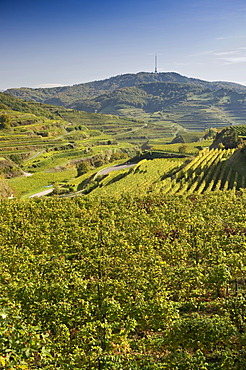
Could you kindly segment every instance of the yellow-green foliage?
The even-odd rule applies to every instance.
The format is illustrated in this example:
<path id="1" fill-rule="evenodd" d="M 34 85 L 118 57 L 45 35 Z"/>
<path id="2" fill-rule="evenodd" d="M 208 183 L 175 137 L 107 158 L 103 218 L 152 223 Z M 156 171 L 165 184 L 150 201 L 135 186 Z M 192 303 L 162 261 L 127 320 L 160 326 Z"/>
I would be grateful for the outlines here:
<path id="1" fill-rule="evenodd" d="M 215 149 L 209 150 L 208 148 L 199 152 L 199 154 L 187 162 L 187 158 L 179 159 L 164 159 L 144 160 L 140 162 L 133 168 L 110 173 L 107 177 L 91 185 L 88 190 L 94 195 L 118 195 L 126 193 L 139 194 L 145 194 L 150 192 L 154 192 L 173 195 L 173 194 L 186 195 L 196 193 L 200 194 L 206 192 L 232 189 L 237 190 L 245 186 L 245 175 L 238 171 L 236 167 L 231 165 L 236 161 L 229 161 L 236 149 Z"/>
<path id="2" fill-rule="evenodd" d="M 139 162 L 136 166 L 129 169 L 119 171 L 111 172 L 104 180 L 100 182 L 98 187 L 92 191 L 93 195 L 112 195 L 119 196 L 124 193 L 141 194 L 145 194 L 155 190 L 155 183 L 160 181 L 163 176 L 168 172 L 181 165 L 184 160 L 180 159 L 181 160 L 157 158 L 159 159 L 147 160 L 143 160 Z"/>
<path id="3" fill-rule="evenodd" d="M 74 370 L 172 370 L 176 369 L 189 370 L 245 370 L 245 319 L 246 213 L 246 194 L 241 191 L 236 193 L 230 192 L 187 197 L 159 195 L 155 196 L 96 199 L 75 198 L 66 200 L 54 198 L 22 201 L 12 200 L 0 201 L 0 292 L 0 367 L 5 370 L 15 369 Z"/>
<path id="4" fill-rule="evenodd" d="M 53 184 L 57 182 L 65 182 L 72 178 L 76 176 L 76 172 L 77 172 L 75 168 L 69 168 L 71 169 L 66 169 L 56 172 L 44 172 L 36 173 L 28 177 L 24 177 L 24 176 L 11 179 L 9 181 L 10 186 L 13 188 L 16 197 L 18 197 L 26 195 L 27 196 L 40 191 L 44 190 L 44 187 Z"/>
<path id="5" fill-rule="evenodd" d="M 200 193 L 212 191 L 232 189 L 238 189 L 244 185 L 244 177 L 238 174 L 235 167 L 231 169 L 229 159 L 235 151 L 235 149 L 230 149 L 226 150 L 222 149 L 205 149 L 199 152 L 197 156 L 185 166 L 178 171 L 175 175 L 171 177 L 171 182 L 164 184 L 162 191 L 169 194 L 185 194 Z"/>
<path id="6" fill-rule="evenodd" d="M 208 147 L 212 144 L 212 140 L 203 140 L 199 142 L 188 143 L 184 143 L 164 144 L 160 144 L 155 145 L 153 142 L 152 150 L 158 150 L 175 153 L 181 153 L 194 154 L 198 153 L 201 148 Z M 181 150 L 183 146 L 184 150 Z"/>

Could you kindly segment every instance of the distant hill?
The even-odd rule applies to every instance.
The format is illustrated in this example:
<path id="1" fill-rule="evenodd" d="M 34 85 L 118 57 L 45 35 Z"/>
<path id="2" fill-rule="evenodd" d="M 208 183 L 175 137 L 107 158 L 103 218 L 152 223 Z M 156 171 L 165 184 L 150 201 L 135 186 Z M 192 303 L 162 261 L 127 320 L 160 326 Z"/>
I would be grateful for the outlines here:
<path id="1" fill-rule="evenodd" d="M 115 76 L 108 79 L 78 84 L 72 86 L 68 86 L 49 88 L 37 88 L 35 89 L 26 87 L 14 89 L 16 88 L 6 90 L 5 93 L 11 94 L 11 95 L 22 99 L 65 106 L 72 104 L 79 99 L 86 99 L 93 98 L 100 95 L 129 87 L 134 87 L 143 84 L 150 83 L 171 82 L 189 84 L 213 90 L 218 90 L 221 88 L 228 88 L 240 92 L 246 92 L 246 86 L 228 82 L 210 82 L 193 78 L 186 77 L 174 72 L 164 73 L 155 73 L 141 72 L 136 74 L 127 74 Z"/>
<path id="2" fill-rule="evenodd" d="M 25 100 L 51 104 L 81 111 L 111 114 L 128 117 L 148 122 L 161 122 L 165 124 L 177 126 L 192 130 L 202 130 L 212 127 L 219 127 L 238 124 L 244 124 L 246 120 L 246 86 L 228 82 L 212 82 L 186 77 L 174 72 L 166 73 L 148 73 L 142 72 L 135 74 L 126 74 L 113 77 L 108 79 L 70 86 L 51 88 L 33 89 L 29 88 L 9 89 L 4 92 Z"/>

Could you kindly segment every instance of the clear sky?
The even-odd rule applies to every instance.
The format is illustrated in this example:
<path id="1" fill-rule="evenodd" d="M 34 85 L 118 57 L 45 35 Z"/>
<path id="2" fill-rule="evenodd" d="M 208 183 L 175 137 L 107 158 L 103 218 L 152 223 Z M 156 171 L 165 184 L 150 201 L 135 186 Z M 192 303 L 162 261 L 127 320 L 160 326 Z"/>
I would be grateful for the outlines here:
<path id="1" fill-rule="evenodd" d="M 71 85 L 106 78 L 120 74 L 154 70 L 154 54 L 158 54 L 158 72 L 174 71 L 186 76 L 210 80 L 220 80 L 238 82 L 246 85 L 246 0 L 70 0 L 8 0 L 1 3 L 0 64 L 0 90 L 12 87 L 48 87 L 62 85 Z"/>

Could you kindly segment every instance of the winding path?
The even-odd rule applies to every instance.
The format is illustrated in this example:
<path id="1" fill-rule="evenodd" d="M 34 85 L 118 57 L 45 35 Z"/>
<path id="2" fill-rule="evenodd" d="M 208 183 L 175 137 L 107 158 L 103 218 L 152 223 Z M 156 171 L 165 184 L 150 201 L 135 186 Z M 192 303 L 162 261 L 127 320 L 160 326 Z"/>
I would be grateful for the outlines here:
<path id="1" fill-rule="evenodd" d="M 133 164 L 121 164 L 105 168 L 97 172 L 97 173 L 94 178 L 95 178 L 99 175 L 105 175 L 113 171 L 121 170 L 124 169 L 132 167 L 136 165 L 136 163 L 131 163 Z"/>
<path id="2" fill-rule="evenodd" d="M 97 172 L 93 179 L 94 179 L 99 175 L 105 175 L 113 171 L 121 170 L 123 169 L 130 168 L 136 165 L 136 163 L 133 163 L 129 164 L 121 164 L 113 166 L 108 167 L 101 170 Z M 37 193 L 36 193 L 30 196 L 29 198 L 38 197 L 44 196 L 50 194 L 52 191 L 53 193 L 53 187 Z M 82 193 L 83 193 L 84 189 L 81 190 L 73 193 L 68 194 L 60 195 L 60 198 L 67 197 L 72 197 L 77 196 Z"/>
<path id="3" fill-rule="evenodd" d="M 52 191 L 53 193 L 53 187 L 48 189 L 47 189 L 41 192 L 36 193 L 28 197 L 31 198 L 36 197 L 40 197 L 51 193 Z"/>

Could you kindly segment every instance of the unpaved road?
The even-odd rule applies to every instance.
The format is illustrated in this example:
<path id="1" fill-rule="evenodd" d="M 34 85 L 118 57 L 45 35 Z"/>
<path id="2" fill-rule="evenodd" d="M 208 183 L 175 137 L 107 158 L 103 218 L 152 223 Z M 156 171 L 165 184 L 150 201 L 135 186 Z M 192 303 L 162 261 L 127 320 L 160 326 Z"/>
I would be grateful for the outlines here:
<path id="1" fill-rule="evenodd" d="M 99 171 L 96 176 L 101 175 L 105 175 L 113 171 L 115 171 L 120 170 L 132 167 L 136 165 L 136 163 L 132 164 L 122 164 L 109 167 L 106 168 Z"/>
<path id="2" fill-rule="evenodd" d="M 23 171 L 23 175 L 26 177 L 29 177 L 33 175 L 34 174 L 30 173 Z"/>
<path id="3" fill-rule="evenodd" d="M 53 192 L 53 188 L 54 187 L 50 188 L 38 193 L 36 193 L 30 196 L 29 198 L 38 197 L 40 197 L 48 194 L 52 192 Z"/>
<path id="4" fill-rule="evenodd" d="M 105 175 L 113 171 L 121 170 L 123 169 L 130 168 L 136 165 L 136 163 L 131 163 L 133 164 L 121 164 L 105 168 L 101 170 L 96 174 L 94 178 L 95 178 L 99 175 Z M 53 187 L 52 187 L 41 192 L 33 194 L 28 198 L 39 197 L 44 196 L 51 193 L 53 191 Z M 61 197 L 71 197 L 76 196 L 82 193 L 83 191 L 84 190 L 80 190 L 80 191 L 69 194 L 59 196 Z"/>

